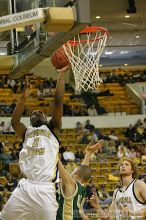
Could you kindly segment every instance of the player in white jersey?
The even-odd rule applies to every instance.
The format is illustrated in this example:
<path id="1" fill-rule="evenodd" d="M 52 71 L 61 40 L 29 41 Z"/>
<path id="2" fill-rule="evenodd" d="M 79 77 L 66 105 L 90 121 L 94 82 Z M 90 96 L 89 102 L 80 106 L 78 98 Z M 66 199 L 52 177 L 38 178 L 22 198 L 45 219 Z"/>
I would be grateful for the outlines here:
<path id="1" fill-rule="evenodd" d="M 26 79 L 26 85 L 22 95 L 13 113 L 12 118 L 12 125 L 17 135 L 24 140 L 22 149 L 19 156 L 19 162 L 22 173 L 25 175 L 26 179 L 21 179 L 17 187 L 12 194 L 10 198 L 4 207 L 0 215 L 0 220 L 55 220 L 58 206 L 56 201 L 56 197 L 55 182 L 57 178 L 57 168 L 59 145 L 58 141 L 56 136 L 58 135 L 61 128 L 61 119 L 63 112 L 64 81 L 64 75 L 68 68 L 66 67 L 59 71 L 54 100 L 51 120 L 48 123 L 47 118 L 43 112 L 37 110 L 32 112 L 30 119 L 31 126 L 27 128 L 24 124 L 20 122 L 22 114 L 24 110 L 25 103 L 30 93 L 30 88 Z"/>
<path id="2" fill-rule="evenodd" d="M 127 158 L 123 158 L 119 163 L 119 174 L 121 182 L 121 186 L 117 189 L 114 191 L 113 200 L 110 208 L 109 215 L 111 220 L 127 220 L 140 219 L 144 219 L 146 213 L 142 210 L 145 210 L 146 206 L 146 185 L 143 181 L 137 180 L 138 172 L 137 173 L 138 168 L 135 162 Z"/>
<path id="3" fill-rule="evenodd" d="M 138 168 L 136 164 L 131 160 L 127 158 L 123 158 L 119 163 L 119 174 L 121 182 L 121 186 L 115 190 L 112 203 L 110 207 L 109 214 L 104 212 L 101 207 L 100 208 L 99 201 L 97 195 L 93 195 L 91 199 L 91 206 L 93 206 L 97 211 L 100 217 L 100 219 L 115 220 L 143 220 L 146 214 L 146 185 L 143 181 L 137 180 L 138 172 L 137 173 Z"/>

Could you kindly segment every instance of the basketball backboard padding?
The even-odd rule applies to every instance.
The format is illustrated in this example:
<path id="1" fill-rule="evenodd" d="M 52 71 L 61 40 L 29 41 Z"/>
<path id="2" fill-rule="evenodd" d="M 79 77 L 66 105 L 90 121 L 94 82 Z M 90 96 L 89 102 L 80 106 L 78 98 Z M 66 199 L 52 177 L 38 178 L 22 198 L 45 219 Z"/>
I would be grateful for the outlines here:
<path id="1" fill-rule="evenodd" d="M 73 26 L 75 21 L 76 15 L 74 15 L 74 12 L 72 8 L 55 7 L 51 7 L 47 9 L 46 8 L 47 21 L 43 26 L 44 28 L 42 29 L 46 32 L 51 32 L 49 31 L 58 32 L 66 32 L 70 30 Z"/>
<path id="2" fill-rule="evenodd" d="M 1 17 L 0 18 L 0 32 L 1 32 L 14 29 L 18 27 L 22 27 L 33 24 L 40 23 L 45 21 L 45 16 L 44 9 L 40 8 L 35 8 L 37 9 L 33 9 L 26 11 L 17 13 L 8 15 Z"/>
<path id="3" fill-rule="evenodd" d="M 39 8 L 33 9 L 26 11 L 8 15 L 6 16 L 0 17 L 0 32 L 1 32 L 17 28 L 21 28 L 26 26 L 29 25 L 40 23 L 45 23 L 44 27 L 46 27 L 45 30 L 46 31 L 62 32 L 67 31 L 73 27 L 76 16 L 76 14 L 74 17 L 74 10 L 73 12 L 72 8 L 54 7 L 49 7 L 51 8 Z"/>

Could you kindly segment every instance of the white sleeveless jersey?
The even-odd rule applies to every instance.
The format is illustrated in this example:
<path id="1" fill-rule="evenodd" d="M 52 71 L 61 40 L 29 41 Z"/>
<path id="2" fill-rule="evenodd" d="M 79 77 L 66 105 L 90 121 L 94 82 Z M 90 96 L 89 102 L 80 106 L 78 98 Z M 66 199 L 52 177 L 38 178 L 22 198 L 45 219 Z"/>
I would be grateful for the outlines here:
<path id="1" fill-rule="evenodd" d="M 138 211 L 142 209 L 142 208 L 146 208 L 146 204 L 140 202 L 136 197 L 134 190 L 134 185 L 136 180 L 133 180 L 130 184 L 123 192 L 119 189 L 116 190 L 115 199 L 115 208 L 116 220 L 132 220 L 136 219 L 139 220 L 143 218 L 133 217 L 129 217 L 125 215 L 121 211 L 123 207 L 127 207 L 132 210 L 134 211 Z"/>
<path id="2" fill-rule="evenodd" d="M 54 136 L 46 125 L 42 125 L 41 127 L 28 127 L 28 128 L 25 134 L 25 137 L 22 150 L 20 152 L 19 158 L 19 162 L 21 170 L 26 177 L 30 180 L 40 182 L 46 182 L 50 181 L 55 182 L 58 174 L 57 173 L 57 166 L 58 158 L 59 144 L 55 136 Z"/>

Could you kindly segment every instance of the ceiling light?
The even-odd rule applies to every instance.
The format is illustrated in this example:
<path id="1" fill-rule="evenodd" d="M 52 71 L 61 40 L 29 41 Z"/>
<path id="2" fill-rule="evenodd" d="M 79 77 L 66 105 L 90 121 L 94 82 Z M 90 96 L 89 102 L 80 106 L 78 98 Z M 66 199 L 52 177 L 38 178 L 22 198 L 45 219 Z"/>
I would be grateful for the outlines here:
<path id="1" fill-rule="evenodd" d="M 100 19 L 101 17 L 100 16 L 96 16 L 96 19 Z"/>
<path id="2" fill-rule="evenodd" d="M 129 15 L 125 15 L 125 18 L 129 18 L 131 16 Z"/>
<path id="3" fill-rule="evenodd" d="M 128 64 L 123 64 L 126 66 L 128 66 Z"/>
<path id="4" fill-rule="evenodd" d="M 106 51 L 105 53 L 106 55 L 110 55 L 114 53 L 111 51 Z"/>
<path id="5" fill-rule="evenodd" d="M 129 52 L 127 51 L 121 51 L 120 54 L 127 54 Z"/>
<path id="6" fill-rule="evenodd" d="M 138 35 L 136 35 L 136 38 L 140 38 L 140 36 Z"/>

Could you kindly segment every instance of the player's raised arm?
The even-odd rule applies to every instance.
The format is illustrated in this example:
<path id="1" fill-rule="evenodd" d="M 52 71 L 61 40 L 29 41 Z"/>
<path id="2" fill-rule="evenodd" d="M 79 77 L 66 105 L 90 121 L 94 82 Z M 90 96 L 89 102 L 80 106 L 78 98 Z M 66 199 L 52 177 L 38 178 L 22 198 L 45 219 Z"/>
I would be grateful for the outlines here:
<path id="1" fill-rule="evenodd" d="M 65 169 L 63 165 L 59 159 L 58 164 L 59 172 L 61 179 L 61 183 L 62 189 L 64 194 L 67 198 L 72 196 L 74 193 L 76 188 L 76 184 L 74 180 L 71 176 Z"/>
<path id="2" fill-rule="evenodd" d="M 104 140 L 101 140 L 99 141 L 95 144 L 94 145 L 88 144 L 88 146 L 86 148 L 86 153 L 84 159 L 82 163 L 82 165 L 86 165 L 89 166 L 90 160 L 90 155 L 103 147 Z"/>
<path id="3" fill-rule="evenodd" d="M 63 102 L 65 87 L 64 76 L 68 69 L 69 69 L 68 65 L 67 67 L 65 67 L 60 70 L 58 70 L 59 74 L 58 76 L 56 88 L 54 98 L 54 100 L 52 112 L 52 121 L 54 129 L 55 134 L 58 135 L 60 131 L 62 122 L 61 123 L 61 119 L 63 114 Z"/>
<path id="4" fill-rule="evenodd" d="M 16 133 L 19 137 L 23 138 L 26 131 L 26 126 L 22 123 L 20 122 L 22 115 L 22 114 L 24 110 L 26 100 L 30 94 L 30 87 L 28 83 L 28 79 L 26 75 L 25 83 L 26 81 L 25 85 L 22 95 L 19 100 L 13 112 L 11 122 L 13 128 Z"/>
<path id="5" fill-rule="evenodd" d="M 90 162 L 90 158 L 91 154 L 95 152 L 101 148 L 103 147 L 104 140 L 101 140 L 96 143 L 97 144 L 91 145 L 90 142 L 87 146 L 85 151 L 86 153 L 83 161 L 82 164 L 83 165 L 89 166 Z M 74 177 L 74 176 L 76 172 L 77 167 L 71 174 L 72 177 Z"/>

